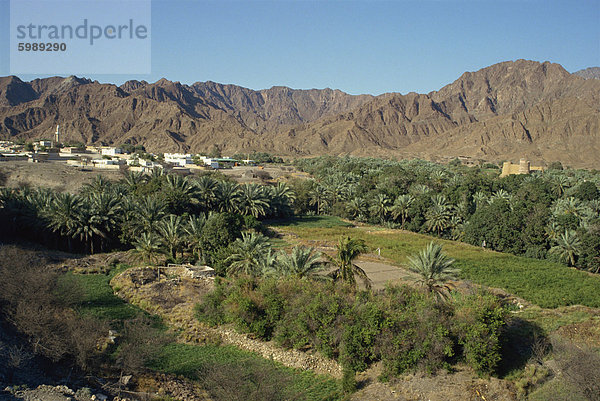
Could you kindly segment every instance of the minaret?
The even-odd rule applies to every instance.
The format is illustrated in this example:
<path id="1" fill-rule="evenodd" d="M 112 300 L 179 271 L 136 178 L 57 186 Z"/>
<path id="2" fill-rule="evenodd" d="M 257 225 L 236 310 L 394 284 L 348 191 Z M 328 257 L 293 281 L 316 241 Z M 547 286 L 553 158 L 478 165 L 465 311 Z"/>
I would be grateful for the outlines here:
<path id="1" fill-rule="evenodd" d="M 57 125 L 55 135 L 55 146 L 58 146 L 60 143 L 60 138 L 59 125 Z"/>

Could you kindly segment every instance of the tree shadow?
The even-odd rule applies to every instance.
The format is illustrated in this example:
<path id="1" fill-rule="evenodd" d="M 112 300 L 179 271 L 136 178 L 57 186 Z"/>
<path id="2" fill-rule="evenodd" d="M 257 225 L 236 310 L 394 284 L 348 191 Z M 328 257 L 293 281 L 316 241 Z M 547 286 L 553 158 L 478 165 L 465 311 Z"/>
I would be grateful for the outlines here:
<path id="1" fill-rule="evenodd" d="M 549 350 L 549 341 L 543 329 L 535 323 L 518 317 L 512 317 L 504 330 L 503 340 L 501 348 L 502 359 L 497 370 L 498 375 L 502 378 L 508 375 L 512 372 L 523 369 L 528 362 L 533 361 L 537 361 L 541 363 L 541 360 Z"/>

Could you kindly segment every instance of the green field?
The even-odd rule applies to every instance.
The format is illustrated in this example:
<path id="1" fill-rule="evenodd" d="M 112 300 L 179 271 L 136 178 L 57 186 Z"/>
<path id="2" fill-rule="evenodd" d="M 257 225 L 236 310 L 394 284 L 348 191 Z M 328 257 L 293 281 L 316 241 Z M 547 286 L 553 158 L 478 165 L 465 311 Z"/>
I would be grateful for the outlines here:
<path id="1" fill-rule="evenodd" d="M 333 400 L 340 399 L 338 381 L 325 376 L 319 376 L 309 371 L 302 371 L 286 367 L 278 363 L 260 357 L 253 353 L 241 350 L 232 346 L 196 346 L 181 344 L 171 344 L 164 348 L 156 360 L 151 364 L 151 368 L 161 372 L 185 376 L 192 379 L 199 380 L 210 393 L 220 391 L 218 387 L 229 384 L 238 395 L 243 392 L 249 396 L 258 395 L 262 391 L 266 394 L 276 390 L 283 399 L 306 400 Z"/>
<path id="2" fill-rule="evenodd" d="M 128 267 L 124 265 L 120 265 L 114 268 L 107 274 L 78 274 L 69 272 L 62 278 L 65 280 L 76 280 L 83 292 L 83 298 L 81 303 L 77 307 L 78 312 L 82 314 L 92 316 L 104 320 L 114 320 L 118 321 L 132 318 L 141 313 L 140 309 L 128 303 L 115 295 L 109 283 L 112 278 L 119 273 Z"/>
<path id="3" fill-rule="evenodd" d="M 283 222 L 275 222 L 270 225 L 275 228 L 297 235 L 300 239 L 336 242 L 341 235 L 347 235 L 364 240 L 371 249 L 381 248 L 381 256 L 387 258 L 393 265 L 402 266 L 407 262 L 407 257 L 421 250 L 432 240 L 443 244 L 445 252 L 456 260 L 456 266 L 461 268 L 461 278 L 485 285 L 501 288 L 539 306 L 547 308 L 580 304 L 591 307 L 600 307 L 600 275 L 593 276 L 585 272 L 575 270 L 557 263 L 496 252 L 458 242 L 445 240 L 401 230 L 393 230 L 375 226 L 362 226 L 354 227 L 338 218 L 329 216 L 310 216 Z"/>

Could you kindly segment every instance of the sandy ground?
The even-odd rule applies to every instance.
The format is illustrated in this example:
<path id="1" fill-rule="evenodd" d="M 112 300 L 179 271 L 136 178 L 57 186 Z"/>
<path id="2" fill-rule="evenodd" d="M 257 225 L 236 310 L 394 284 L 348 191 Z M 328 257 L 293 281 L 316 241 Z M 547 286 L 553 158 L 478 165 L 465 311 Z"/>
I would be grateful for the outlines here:
<path id="1" fill-rule="evenodd" d="M 7 177 L 6 186 L 11 187 L 17 187 L 27 185 L 34 187 L 44 187 L 74 193 L 78 192 L 82 185 L 90 181 L 97 176 L 100 175 L 112 180 L 117 180 L 122 178 L 122 174 L 118 171 L 110 170 L 86 170 L 84 171 L 77 167 L 68 165 L 64 162 L 31 163 L 26 161 L 7 161 L 0 163 L 0 172 L 5 173 Z"/>
<path id="2" fill-rule="evenodd" d="M 61 161 L 55 161 L 43 163 L 32 163 L 25 161 L 5 161 L 0 163 L 0 173 L 6 174 L 6 187 L 16 187 L 28 185 L 32 187 L 44 187 L 74 193 L 78 192 L 81 186 L 99 175 L 112 180 L 118 180 L 123 177 L 123 173 L 117 170 L 88 169 L 84 170 Z M 277 165 L 267 165 L 262 168 L 257 166 L 239 166 L 228 169 L 222 169 L 217 171 L 236 180 L 240 183 L 263 183 L 279 181 L 284 181 L 295 178 L 307 178 L 309 174 L 298 172 L 294 167 Z M 209 170 L 193 170 L 191 177 L 206 172 Z"/>

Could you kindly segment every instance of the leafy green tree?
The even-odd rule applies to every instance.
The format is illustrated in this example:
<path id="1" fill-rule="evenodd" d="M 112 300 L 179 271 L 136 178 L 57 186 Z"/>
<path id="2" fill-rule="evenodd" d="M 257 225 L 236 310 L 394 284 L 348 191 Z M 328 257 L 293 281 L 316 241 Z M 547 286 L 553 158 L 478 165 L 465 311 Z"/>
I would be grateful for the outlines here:
<path id="1" fill-rule="evenodd" d="M 427 247 L 417 254 L 408 258 L 408 266 L 409 270 L 420 275 L 419 282 L 425 286 L 428 292 L 444 296 L 444 290 L 449 290 L 448 280 L 456 280 L 459 269 L 453 268 L 454 259 L 449 258 L 442 250 L 442 245 L 430 241 Z"/>
<path id="2" fill-rule="evenodd" d="M 356 287 L 356 282 L 355 275 L 359 276 L 363 281 L 366 287 L 370 288 L 371 284 L 370 280 L 364 270 L 362 269 L 353 262 L 360 254 L 366 252 L 368 248 L 362 239 L 353 239 L 348 236 L 343 236 L 339 239 L 336 251 L 336 256 L 333 258 L 325 254 L 325 255 L 329 262 L 335 269 L 330 275 L 335 281 L 339 280 Z"/>
<path id="3" fill-rule="evenodd" d="M 241 230 L 243 226 L 243 219 L 239 215 L 228 213 L 217 213 L 209 216 L 204 226 L 201 237 L 201 246 L 204 252 L 209 253 L 213 253 L 221 248 L 225 248 L 232 242 L 241 236 Z M 210 264 L 214 262 L 209 259 Z"/>
<path id="4" fill-rule="evenodd" d="M 577 186 L 574 196 L 581 200 L 588 201 L 597 200 L 600 196 L 600 192 L 597 187 L 595 183 L 591 181 L 583 181 Z"/>

